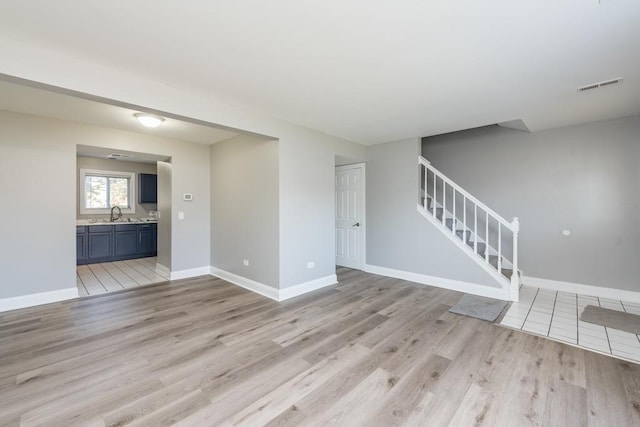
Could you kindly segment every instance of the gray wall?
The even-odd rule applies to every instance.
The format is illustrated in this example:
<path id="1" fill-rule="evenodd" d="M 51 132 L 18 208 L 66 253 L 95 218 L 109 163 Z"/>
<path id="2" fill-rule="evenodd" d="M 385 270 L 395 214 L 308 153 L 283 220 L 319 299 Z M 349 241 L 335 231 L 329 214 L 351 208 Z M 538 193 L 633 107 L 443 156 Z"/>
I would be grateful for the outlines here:
<path id="1" fill-rule="evenodd" d="M 172 193 L 171 189 L 172 175 L 172 166 L 170 162 L 157 161 L 158 187 L 158 211 L 159 215 L 158 226 L 158 237 L 157 235 L 158 250 L 157 263 L 169 269 L 171 268 L 171 249 L 172 211 L 171 207 L 172 203 Z"/>
<path id="2" fill-rule="evenodd" d="M 209 150 L 208 146 L 111 129 L 0 111 L 0 194 L 12 205 L 4 209 L 0 223 L 0 269 L 2 275 L 1 298 L 75 287 L 76 145 L 90 145 L 160 155 L 172 158 L 172 202 L 174 213 L 172 220 L 172 271 L 209 266 L 210 256 L 210 201 Z M 182 202 L 182 192 L 194 194 L 193 202 Z M 185 220 L 175 219 L 177 210 L 185 212 Z"/>
<path id="3" fill-rule="evenodd" d="M 279 208 L 278 141 L 268 140 L 242 135 L 212 145 L 210 149 L 211 171 L 211 265 L 218 268 L 259 282 L 277 289 L 279 285 Z M 244 258 L 250 262 L 248 267 L 243 265 Z"/>
<path id="4" fill-rule="evenodd" d="M 123 218 L 134 217 L 140 218 L 149 216 L 148 212 L 151 210 L 157 210 L 157 204 L 139 204 L 138 185 L 138 173 L 157 174 L 157 167 L 155 163 L 147 163 L 133 162 L 84 157 L 79 156 L 76 163 L 77 167 L 77 183 L 76 212 L 77 218 L 83 219 L 96 218 L 104 218 L 109 217 L 109 214 L 102 214 L 98 215 L 90 214 L 80 214 L 80 191 L 82 183 L 80 181 L 80 169 L 89 169 L 100 170 L 136 173 L 135 194 L 135 213 L 122 215 Z"/>
<path id="5" fill-rule="evenodd" d="M 76 146 L 70 143 L 54 144 L 51 140 L 64 139 L 59 129 L 49 128 L 24 116 L 0 112 L 0 193 L 3 198 L 3 208 L 0 217 L 0 298 L 4 298 L 74 287 L 76 282 L 75 212 L 76 188 Z"/>
<path id="6" fill-rule="evenodd" d="M 280 185 L 280 288 L 285 288 L 329 276 L 335 274 L 335 169 L 336 155 L 359 161 L 365 160 L 366 151 L 364 146 L 306 130 L 300 129 L 296 132 L 280 139 L 279 149 L 280 161 L 279 167 Z M 309 261 L 314 261 L 315 267 L 311 269 L 306 267 Z"/>
<path id="7" fill-rule="evenodd" d="M 117 103 L 144 106 L 140 109 L 167 112 L 167 117 L 178 115 L 279 139 L 280 143 L 280 186 L 279 190 L 280 234 L 280 287 L 286 287 L 335 274 L 334 177 L 335 154 L 356 160 L 364 159 L 365 147 L 345 140 L 289 123 L 244 107 L 232 105 L 219 97 L 196 90 L 172 87 L 142 75 L 133 74 L 111 66 L 71 57 L 60 52 L 47 51 L 46 57 L 37 49 L 27 44 L 13 41 L 6 46 L 8 60 L 0 64 L 0 73 L 111 100 Z M 173 265 L 188 264 L 197 266 L 203 256 L 210 262 L 210 193 L 206 201 L 208 207 L 197 213 L 196 224 L 206 215 L 207 228 L 193 231 L 184 223 L 173 222 Z M 183 175 L 183 159 L 173 155 L 173 200 L 179 201 L 188 184 L 206 185 L 209 194 L 210 177 L 209 170 L 196 173 L 198 180 L 188 171 Z M 189 241 L 192 236 L 196 247 L 182 248 L 176 240 L 177 236 Z M 208 154 L 194 159 L 194 167 L 199 169 L 202 161 L 210 161 Z M 316 261 L 316 269 L 306 269 L 306 261 Z M 317 164 L 313 156 L 317 151 L 321 154 Z M 312 204 L 301 204 L 298 200 L 310 200 Z M 179 210 L 174 202 L 174 217 Z M 120 141 L 112 140 L 111 145 L 118 145 Z M 207 249 L 203 247 L 205 231 Z M 132 149 L 139 152 L 148 150 Z M 191 178 L 184 181 L 182 176 Z"/>
<path id="8" fill-rule="evenodd" d="M 530 133 L 494 126 L 423 139 L 423 154 L 436 167 L 504 217 L 519 216 L 521 225 L 520 244 L 520 266 L 526 276 L 579 283 L 611 288 L 640 291 L 640 133 L 640 117 L 633 117 Z M 569 238 L 561 235 L 563 228 L 571 231 Z"/>
<path id="9" fill-rule="evenodd" d="M 365 160 L 365 147 L 303 129 L 297 129 L 278 141 L 269 141 L 255 137 L 241 136 L 211 146 L 212 236 L 211 265 L 276 288 L 286 288 L 335 274 L 335 169 L 336 155 L 359 161 Z M 247 268 L 242 265 L 242 259 L 249 259 L 251 265 Z M 315 268 L 306 268 L 309 261 L 314 261 Z"/>
<path id="10" fill-rule="evenodd" d="M 482 269 L 417 211 L 418 193 L 418 166 L 417 161 L 420 150 L 420 138 L 406 140 L 371 146 L 367 148 L 368 158 L 366 169 L 366 182 L 367 248 L 366 260 L 367 264 L 494 287 L 498 287 L 497 282 Z"/>

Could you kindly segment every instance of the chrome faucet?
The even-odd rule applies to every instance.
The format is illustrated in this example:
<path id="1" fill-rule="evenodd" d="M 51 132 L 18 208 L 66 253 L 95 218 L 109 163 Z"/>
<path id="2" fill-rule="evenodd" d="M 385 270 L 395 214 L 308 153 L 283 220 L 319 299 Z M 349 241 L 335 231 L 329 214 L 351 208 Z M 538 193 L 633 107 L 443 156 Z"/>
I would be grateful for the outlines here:
<path id="1" fill-rule="evenodd" d="M 114 222 L 117 219 L 121 218 L 122 216 L 122 212 L 119 206 L 115 205 L 111 208 L 110 221 L 110 222 Z M 117 217 L 118 218 L 114 218 L 114 210 L 117 208 L 118 212 Z"/>

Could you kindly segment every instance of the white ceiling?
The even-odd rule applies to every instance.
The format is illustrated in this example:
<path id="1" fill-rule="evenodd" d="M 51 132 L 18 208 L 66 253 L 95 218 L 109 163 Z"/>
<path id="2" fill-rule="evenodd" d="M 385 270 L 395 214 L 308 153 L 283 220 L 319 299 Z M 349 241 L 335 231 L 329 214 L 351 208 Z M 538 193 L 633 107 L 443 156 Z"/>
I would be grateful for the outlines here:
<path id="1" fill-rule="evenodd" d="M 68 95 L 0 80 L 0 110 L 4 110 L 107 127 L 148 134 L 165 138 L 175 139 L 209 145 L 233 137 L 236 133 L 214 127 L 166 117 L 160 128 L 145 128 L 134 118 L 133 114 L 144 110 L 127 108 Z"/>
<path id="2" fill-rule="evenodd" d="M 520 119 L 531 131 L 640 113 L 640 2 L 634 0 L 544 0 L 401 0 L 397 1 L 345 0 L 305 1 L 288 0 L 194 1 L 186 2 L 163 0 L 109 1 L 63 0 L 48 2 L 31 0 L 8 0 L 0 3 L 0 35 L 82 58 L 140 76 L 221 99 L 292 122 L 366 144 L 441 133 Z M 578 94 L 578 86 L 623 76 L 623 84 Z"/>
<path id="3" fill-rule="evenodd" d="M 135 152 L 124 150 L 118 150 L 101 147 L 81 145 L 77 145 L 77 157 L 85 157 L 105 159 L 111 158 L 113 154 L 118 155 L 125 155 L 120 158 L 115 159 L 115 161 L 135 162 L 144 163 L 151 163 L 155 164 L 159 161 L 170 161 L 170 157 L 156 155 L 148 153 Z"/>

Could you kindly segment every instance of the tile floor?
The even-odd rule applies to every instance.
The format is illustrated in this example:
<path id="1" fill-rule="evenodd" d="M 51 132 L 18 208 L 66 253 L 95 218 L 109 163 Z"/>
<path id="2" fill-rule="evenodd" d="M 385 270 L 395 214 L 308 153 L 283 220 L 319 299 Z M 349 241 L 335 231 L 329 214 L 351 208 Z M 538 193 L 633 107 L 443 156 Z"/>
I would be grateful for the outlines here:
<path id="1" fill-rule="evenodd" d="M 112 262 L 83 265 L 77 266 L 77 284 L 79 295 L 83 296 L 100 294 L 155 283 L 165 282 L 169 279 L 163 274 L 156 270 L 157 257 L 143 258 Z"/>
<path id="2" fill-rule="evenodd" d="M 640 339 L 638 335 L 590 323 L 579 321 L 579 315 L 587 305 L 591 305 L 640 315 L 640 304 L 563 292 L 550 291 L 522 285 L 520 293 L 520 301 L 511 305 L 500 324 L 509 327 L 521 330 L 602 353 L 616 356 L 640 363 Z"/>

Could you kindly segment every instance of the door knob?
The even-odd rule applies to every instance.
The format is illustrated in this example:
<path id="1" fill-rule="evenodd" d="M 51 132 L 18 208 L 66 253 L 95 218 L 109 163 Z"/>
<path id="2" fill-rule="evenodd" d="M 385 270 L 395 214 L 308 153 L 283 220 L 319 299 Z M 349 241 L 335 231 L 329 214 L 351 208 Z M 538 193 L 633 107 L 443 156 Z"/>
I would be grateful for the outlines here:
<path id="1" fill-rule="evenodd" d="M 352 226 L 355 227 L 359 227 L 360 225 L 360 224 L 358 221 L 357 223 Z"/>

